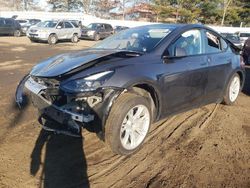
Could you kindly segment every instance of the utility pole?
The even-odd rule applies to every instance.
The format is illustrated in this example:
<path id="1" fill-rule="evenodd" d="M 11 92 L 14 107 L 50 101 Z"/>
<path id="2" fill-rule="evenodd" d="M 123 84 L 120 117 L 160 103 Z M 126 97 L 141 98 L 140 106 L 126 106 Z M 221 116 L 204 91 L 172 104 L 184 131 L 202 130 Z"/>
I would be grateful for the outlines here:
<path id="1" fill-rule="evenodd" d="M 227 10 L 229 6 L 232 1 L 233 0 L 224 0 L 223 14 L 223 15 L 221 23 L 222 27 L 224 24 L 224 22 Z"/>

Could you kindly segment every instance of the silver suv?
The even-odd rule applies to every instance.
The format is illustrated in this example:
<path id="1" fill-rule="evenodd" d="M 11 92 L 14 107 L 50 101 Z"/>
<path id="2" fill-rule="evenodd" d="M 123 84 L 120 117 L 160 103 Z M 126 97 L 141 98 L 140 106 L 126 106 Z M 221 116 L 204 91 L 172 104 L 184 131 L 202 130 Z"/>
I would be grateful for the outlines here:
<path id="1" fill-rule="evenodd" d="M 72 43 L 77 43 L 81 35 L 81 31 L 80 27 L 75 26 L 72 22 L 65 20 L 60 20 L 58 21 L 52 20 L 48 21 L 41 22 L 36 25 L 32 27 L 28 30 L 27 35 L 32 42 L 35 41 L 46 41 L 50 44 L 56 44 L 58 40 L 62 40 L 71 39 Z"/>

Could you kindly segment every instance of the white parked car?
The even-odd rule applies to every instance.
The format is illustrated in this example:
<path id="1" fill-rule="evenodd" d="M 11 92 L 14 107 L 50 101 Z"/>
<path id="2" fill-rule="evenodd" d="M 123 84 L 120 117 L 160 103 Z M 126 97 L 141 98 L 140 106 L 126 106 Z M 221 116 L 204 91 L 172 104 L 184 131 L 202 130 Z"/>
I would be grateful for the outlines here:
<path id="1" fill-rule="evenodd" d="M 250 39 L 250 31 L 242 31 L 240 32 L 236 32 L 236 34 L 240 37 L 240 41 L 242 45 L 243 46 L 245 42 L 249 37 Z"/>
<path id="2" fill-rule="evenodd" d="M 50 44 L 56 44 L 58 40 L 65 40 L 70 39 L 73 43 L 77 43 L 81 34 L 81 29 L 73 24 L 72 23 L 71 21 L 65 20 L 48 20 L 50 21 L 46 21 L 38 23 L 37 25 L 32 27 L 28 30 L 27 35 L 31 41 L 46 41 Z"/>

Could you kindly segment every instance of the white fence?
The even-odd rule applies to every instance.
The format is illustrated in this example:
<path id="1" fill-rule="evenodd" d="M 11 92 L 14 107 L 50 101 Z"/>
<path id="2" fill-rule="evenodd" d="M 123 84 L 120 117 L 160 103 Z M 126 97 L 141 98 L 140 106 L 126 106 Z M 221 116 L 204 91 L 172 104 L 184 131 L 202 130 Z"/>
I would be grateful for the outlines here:
<path id="1" fill-rule="evenodd" d="M 132 27 L 151 24 L 155 24 L 156 23 L 148 22 L 131 21 L 121 20 L 107 20 L 98 18 L 87 14 L 81 13 L 58 12 L 48 12 L 28 11 L 0 11 L 0 17 L 13 17 L 11 16 L 16 15 L 19 17 L 16 19 L 24 19 L 35 18 L 43 20 L 56 19 L 64 19 L 81 20 L 83 24 L 83 25 L 87 25 L 91 23 L 97 22 L 108 23 L 112 25 L 113 26 L 119 25 L 120 26 L 125 26 Z M 208 26 L 219 32 L 230 33 L 234 33 L 239 31 L 243 31 L 250 32 L 250 28 L 231 27 L 227 27 L 215 26 L 210 25 Z"/>
<path id="2" fill-rule="evenodd" d="M 83 25 L 87 25 L 91 23 L 97 22 L 108 23 L 112 25 L 113 26 L 119 25 L 120 26 L 125 26 L 132 27 L 144 25 L 153 24 L 154 23 L 146 22 L 119 20 L 107 20 L 98 18 L 87 14 L 81 13 L 58 12 L 47 12 L 27 11 L 0 11 L 0 17 L 13 17 L 11 16 L 16 15 L 18 16 L 17 19 L 29 19 L 34 18 L 43 20 L 56 19 L 64 19 L 81 20 L 83 24 Z"/>

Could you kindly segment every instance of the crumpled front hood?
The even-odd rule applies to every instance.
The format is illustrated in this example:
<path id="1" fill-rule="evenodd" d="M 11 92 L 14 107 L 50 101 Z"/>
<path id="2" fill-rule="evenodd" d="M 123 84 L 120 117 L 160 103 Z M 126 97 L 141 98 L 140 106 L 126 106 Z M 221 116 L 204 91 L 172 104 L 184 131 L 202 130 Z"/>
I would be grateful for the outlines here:
<path id="1" fill-rule="evenodd" d="M 98 59 L 112 54 L 117 53 L 117 51 L 98 50 L 94 50 L 88 49 L 90 50 L 86 50 L 78 52 L 68 53 L 62 54 L 55 56 L 43 61 L 35 66 L 33 68 L 30 73 L 31 75 L 39 77 L 55 77 L 66 73 L 81 66 Z"/>

